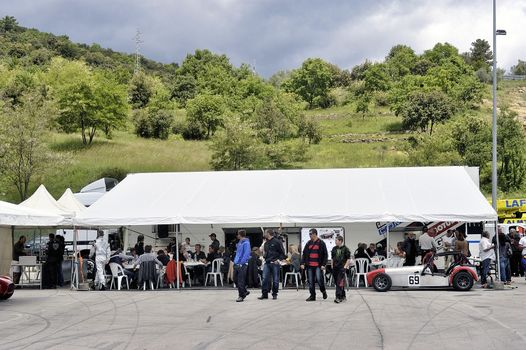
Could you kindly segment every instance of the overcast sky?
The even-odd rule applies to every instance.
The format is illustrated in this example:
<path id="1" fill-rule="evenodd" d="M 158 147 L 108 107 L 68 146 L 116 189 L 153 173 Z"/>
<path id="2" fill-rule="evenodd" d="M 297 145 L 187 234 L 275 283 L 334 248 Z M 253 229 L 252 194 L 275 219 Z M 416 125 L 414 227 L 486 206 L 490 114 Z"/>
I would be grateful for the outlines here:
<path id="1" fill-rule="evenodd" d="M 181 62 L 187 54 L 202 48 L 226 54 L 234 65 L 248 63 L 255 66 L 258 73 L 267 77 L 277 71 L 297 68 L 307 57 L 319 57 L 345 68 L 350 68 L 366 60 L 382 60 L 393 45 L 400 44 L 410 45 L 418 54 L 430 48 L 437 42 L 450 42 L 462 52 L 469 50 L 471 42 L 478 38 L 487 39 L 492 45 L 492 0 L 376 0 L 372 1 L 338 0 L 137 0 L 0 0 L 0 16 L 10 15 L 16 17 L 20 25 L 58 34 L 66 34 L 75 42 L 100 44 L 118 51 L 133 52 L 135 46 L 133 38 L 138 27 L 142 33 L 142 52 L 146 57 L 165 62 Z M 497 0 L 497 28 L 507 29 L 508 35 L 498 37 L 498 65 L 507 70 L 520 59 L 526 60 L 526 41 L 524 35 L 526 24 L 526 0 Z"/>

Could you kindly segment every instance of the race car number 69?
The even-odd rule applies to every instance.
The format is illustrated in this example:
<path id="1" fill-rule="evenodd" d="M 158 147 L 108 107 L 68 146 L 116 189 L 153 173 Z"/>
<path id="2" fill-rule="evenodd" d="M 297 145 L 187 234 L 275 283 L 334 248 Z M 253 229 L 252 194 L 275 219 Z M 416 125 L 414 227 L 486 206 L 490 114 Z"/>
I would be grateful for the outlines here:
<path id="1" fill-rule="evenodd" d="M 420 276 L 418 275 L 409 275 L 408 278 L 408 285 L 412 286 L 421 284 L 420 283 Z"/>

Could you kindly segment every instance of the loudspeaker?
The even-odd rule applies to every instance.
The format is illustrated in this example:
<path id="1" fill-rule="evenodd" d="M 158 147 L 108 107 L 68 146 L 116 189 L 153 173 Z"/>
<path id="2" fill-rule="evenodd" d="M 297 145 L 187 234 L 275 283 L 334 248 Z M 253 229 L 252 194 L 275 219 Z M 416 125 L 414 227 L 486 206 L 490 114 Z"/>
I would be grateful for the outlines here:
<path id="1" fill-rule="evenodd" d="M 168 237 L 169 229 L 169 225 L 158 225 L 157 228 L 158 238 L 166 238 Z"/>

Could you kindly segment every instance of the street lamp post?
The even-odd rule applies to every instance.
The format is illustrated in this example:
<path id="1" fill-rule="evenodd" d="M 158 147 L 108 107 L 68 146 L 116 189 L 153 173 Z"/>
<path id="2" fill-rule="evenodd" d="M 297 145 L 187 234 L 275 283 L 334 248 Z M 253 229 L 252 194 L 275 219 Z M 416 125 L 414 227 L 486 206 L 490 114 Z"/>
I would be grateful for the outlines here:
<path id="1" fill-rule="evenodd" d="M 497 99 L 496 95 L 497 85 L 497 60 L 496 39 L 497 35 L 506 35 L 506 30 L 496 30 L 496 0 L 493 0 L 493 115 L 492 138 L 492 205 L 496 212 L 497 209 Z M 500 277 L 500 268 L 499 245 L 497 221 L 495 224 L 496 243 L 497 247 L 496 252 L 496 259 L 497 281 Z"/>

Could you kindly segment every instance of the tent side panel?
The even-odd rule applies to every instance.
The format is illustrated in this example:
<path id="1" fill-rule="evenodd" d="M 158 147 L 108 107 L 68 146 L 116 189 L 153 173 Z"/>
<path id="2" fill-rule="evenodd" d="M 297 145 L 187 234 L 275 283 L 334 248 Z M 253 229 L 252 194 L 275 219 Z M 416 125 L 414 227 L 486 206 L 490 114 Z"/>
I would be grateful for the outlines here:
<path id="1" fill-rule="evenodd" d="M 0 227 L 0 275 L 8 275 L 9 273 L 11 263 L 12 259 L 12 242 L 11 227 Z"/>

